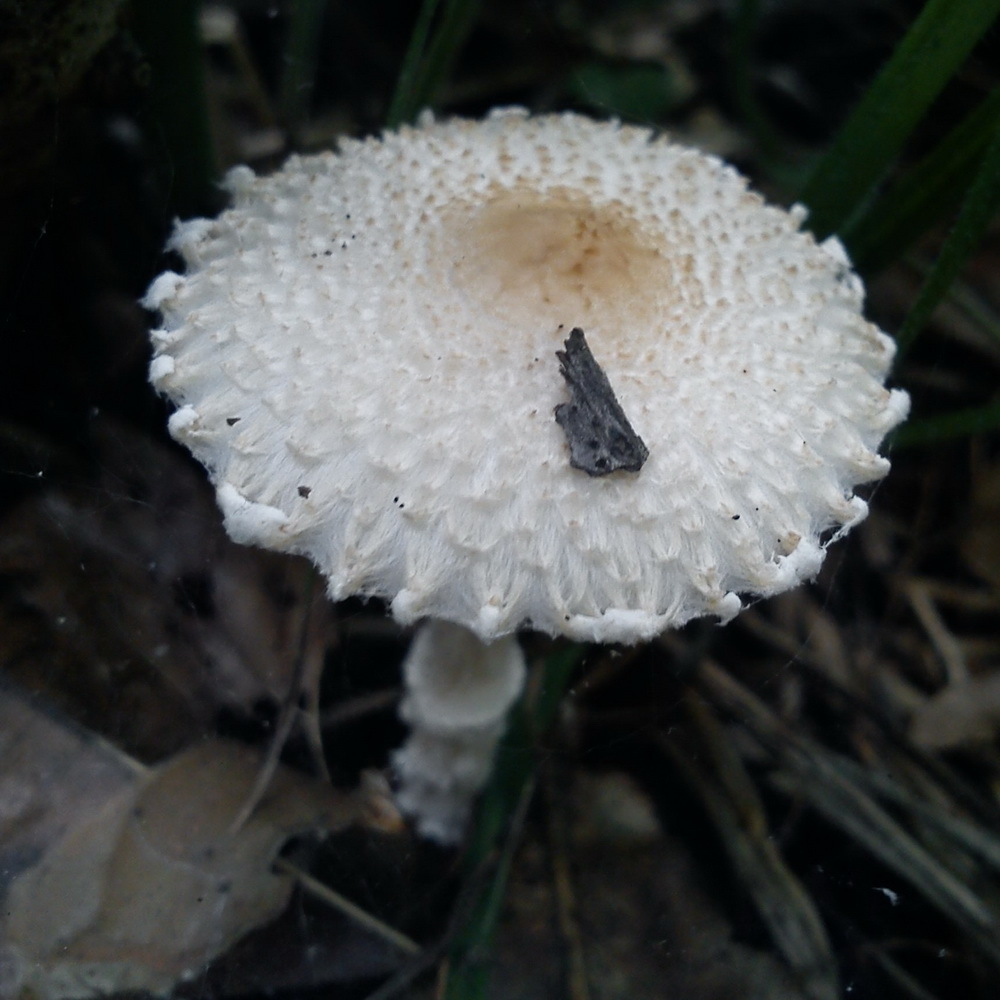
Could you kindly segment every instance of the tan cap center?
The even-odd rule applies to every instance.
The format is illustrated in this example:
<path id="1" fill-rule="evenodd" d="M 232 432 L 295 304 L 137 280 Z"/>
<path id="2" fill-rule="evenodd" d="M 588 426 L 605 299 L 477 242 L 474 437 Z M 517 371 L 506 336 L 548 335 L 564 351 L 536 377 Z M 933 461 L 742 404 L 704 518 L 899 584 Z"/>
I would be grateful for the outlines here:
<path id="1" fill-rule="evenodd" d="M 659 250 L 647 245 L 629 212 L 619 202 L 595 205 L 573 193 L 519 189 L 502 191 L 479 207 L 454 210 L 445 224 L 452 259 L 452 284 L 487 313 L 507 324 L 527 329 L 565 324 L 609 332 L 652 321 L 671 294 L 671 269 Z"/>

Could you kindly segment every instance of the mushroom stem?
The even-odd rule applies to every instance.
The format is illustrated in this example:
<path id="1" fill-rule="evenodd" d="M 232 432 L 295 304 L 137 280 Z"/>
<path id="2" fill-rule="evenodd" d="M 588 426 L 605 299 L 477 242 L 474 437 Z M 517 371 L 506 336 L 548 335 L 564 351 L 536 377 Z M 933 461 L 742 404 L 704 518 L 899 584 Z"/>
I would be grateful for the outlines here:
<path id="1" fill-rule="evenodd" d="M 507 712 L 522 690 L 525 676 L 525 659 L 516 638 L 509 635 L 488 644 L 463 627 L 440 620 L 429 620 L 419 628 L 402 667 L 406 691 L 400 714 L 413 727 L 409 739 L 393 758 L 400 785 L 396 799 L 401 809 L 413 817 L 420 834 L 443 843 L 454 843 L 461 835 L 475 798 L 489 777 L 495 749 L 504 729 Z"/>

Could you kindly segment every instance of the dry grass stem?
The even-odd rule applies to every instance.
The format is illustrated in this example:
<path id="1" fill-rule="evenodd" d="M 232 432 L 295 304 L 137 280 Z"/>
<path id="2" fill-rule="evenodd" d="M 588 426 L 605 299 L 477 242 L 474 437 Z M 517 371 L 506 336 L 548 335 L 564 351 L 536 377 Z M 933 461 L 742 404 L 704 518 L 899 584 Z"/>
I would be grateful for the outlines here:
<path id="1" fill-rule="evenodd" d="M 275 869 L 293 878 L 309 894 L 348 916 L 351 920 L 371 931 L 408 955 L 419 955 L 423 949 L 419 944 L 374 916 L 284 858 L 278 858 L 274 864 Z"/>

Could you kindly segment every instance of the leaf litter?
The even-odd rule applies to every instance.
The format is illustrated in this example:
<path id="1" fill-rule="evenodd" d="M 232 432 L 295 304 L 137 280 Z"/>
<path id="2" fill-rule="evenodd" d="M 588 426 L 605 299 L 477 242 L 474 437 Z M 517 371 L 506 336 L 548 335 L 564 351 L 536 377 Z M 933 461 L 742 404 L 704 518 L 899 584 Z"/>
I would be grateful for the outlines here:
<path id="1" fill-rule="evenodd" d="M 1000 910 L 997 593 L 995 444 L 983 436 L 919 454 L 900 452 L 868 522 L 814 588 L 756 607 L 723 633 L 690 629 L 658 646 L 591 654 L 541 755 L 565 769 L 526 817 L 494 964 L 498 998 L 579 997 L 744 996 L 762 999 L 828 995 L 837 984 L 853 997 L 991 996 L 996 976 L 995 920 Z M 249 796 L 276 711 L 288 695 L 306 597 L 307 566 L 228 545 L 200 475 L 161 442 L 147 414 L 130 426 L 102 417 L 54 443 L 28 423 L 0 427 L 6 472 L 14 450 L 47 471 L 19 506 L 4 504 L 0 526 L 0 852 L 4 909 L 36 937 L 15 958 L 7 923 L 0 933 L 0 996 L 91 994 L 94 974 L 107 990 L 143 979 L 158 992 L 249 930 L 214 967 L 224 973 L 192 982 L 198 997 L 384 979 L 398 959 L 365 961 L 365 939 L 299 894 L 276 922 L 267 923 L 292 881 L 270 869 L 290 830 L 347 822 L 355 806 L 332 810 L 328 790 L 280 765 L 255 812 L 237 834 L 197 786 L 222 780 L 199 753 L 217 753 Z M 320 717 L 350 720 L 336 731 L 324 727 L 327 760 L 340 779 L 384 758 L 399 736 L 381 693 L 372 709 L 360 697 L 390 688 L 403 637 L 379 616 L 356 606 L 311 615 L 328 686 Z M 432 939 L 455 893 L 454 865 L 383 829 L 354 828 L 297 852 L 298 862 L 422 941 Z M 901 374 L 925 414 L 995 390 L 996 340 L 963 331 L 944 308 Z M 684 83 L 690 125 L 719 109 L 686 58 L 717 59 L 718 24 L 696 10 L 630 13 L 661 48 L 643 49 Z M 487 32 L 531 61 L 526 79 L 545 82 L 547 102 L 559 103 L 570 50 L 544 51 L 555 30 L 527 32 L 506 10 L 483 13 Z M 634 840 L 586 821 L 602 809 L 588 785 L 596 776 L 646 819 Z M 148 929 L 156 918 L 138 897 L 163 899 L 163 925 L 181 929 L 173 953 L 164 938 L 142 955 L 121 915 Z M 901 270 L 871 288 L 873 309 L 888 328 L 913 291 Z M 313 127 L 318 145 L 335 133 L 371 131 L 373 111 L 342 104 Z M 204 926 L 200 912 L 235 893 L 218 887 L 237 868 L 248 902 L 232 908 L 228 938 Z M 601 25 L 572 3 L 565 13 L 586 59 L 599 58 Z M 128 358 L 145 334 L 135 316 L 120 343 L 111 322 L 99 326 L 109 358 Z M 974 295 L 997 313 L 996 246 L 984 252 Z M 57 235 L 69 217 L 45 190 L 43 224 Z M 485 92 L 478 66 L 453 83 L 450 96 Z M 134 875 L 139 858 L 161 876 L 183 870 L 176 889 Z M 102 274 L 101 296 L 130 306 L 136 295 Z M 92 373 L 82 365 L 55 386 L 78 391 Z M 216 735 L 233 727 L 257 749 L 236 748 Z M 380 31 L 353 44 L 349 59 L 375 50 Z M 228 862 L 202 852 L 242 837 Z M 300 827 L 270 808 L 290 795 Z M 411 995 L 437 995 L 436 985 L 409 977 Z M 296 730 L 284 756 L 309 761 Z M 66 966 L 52 949 L 56 933 L 72 944 Z M 32 263 L 51 243 L 31 231 Z M 164 813 L 195 817 L 189 835 Z M 726 147 L 747 151 L 742 131 Z"/>
<path id="2" fill-rule="evenodd" d="M 106 745 L 78 733 L 75 739 L 53 717 L 43 716 L 26 700 L 6 691 L 0 705 L 3 721 L 2 785 L 8 806 L 3 839 L 6 872 L 11 872 L 0 923 L 6 995 L 19 995 L 26 990 L 43 1000 L 131 991 L 167 995 L 178 982 L 190 978 L 248 931 L 276 917 L 287 904 L 294 881 L 271 866 L 291 836 L 314 830 L 332 833 L 356 822 L 370 822 L 376 793 L 340 793 L 326 783 L 279 766 L 252 816 L 235 832 L 231 823 L 252 789 L 263 760 L 255 749 L 216 739 L 205 740 L 149 769 L 130 763 Z M 36 775 L 27 781 L 22 763 L 29 759 Z M 78 808 L 68 814 L 64 807 L 69 796 Z"/>

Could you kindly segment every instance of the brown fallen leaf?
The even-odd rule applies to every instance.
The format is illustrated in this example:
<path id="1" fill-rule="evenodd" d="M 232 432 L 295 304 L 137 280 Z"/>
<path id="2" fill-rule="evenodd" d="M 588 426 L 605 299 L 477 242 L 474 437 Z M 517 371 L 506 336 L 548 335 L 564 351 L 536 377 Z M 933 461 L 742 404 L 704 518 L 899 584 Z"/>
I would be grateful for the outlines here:
<path id="1" fill-rule="evenodd" d="M 52 487 L 11 510 L 0 523 L 0 656 L 8 675 L 146 763 L 162 760 L 214 729 L 220 711 L 252 719 L 256 705 L 281 702 L 287 695 L 301 638 L 311 568 L 303 560 L 236 545 L 226 538 L 211 490 L 201 473 L 174 451 L 122 425 L 104 419 L 90 427 L 94 469 L 72 486 Z M 330 641 L 328 608 L 321 587 L 311 587 L 311 657 L 320 656 Z"/>
<path id="2" fill-rule="evenodd" d="M 289 836 L 312 829 L 338 830 L 361 818 L 366 807 L 363 797 L 342 793 L 281 766 L 253 816 L 234 834 L 229 827 L 253 785 L 262 761 L 258 753 L 240 745 L 212 739 L 178 755 L 108 797 L 99 807 L 78 818 L 36 863 L 12 880 L 0 919 L 0 947 L 6 970 L 5 996 L 56 1000 L 129 990 L 165 995 L 180 981 L 191 977 L 248 931 L 273 919 L 287 904 L 293 881 L 272 871 L 272 863 Z"/>
<path id="3" fill-rule="evenodd" d="M 60 837 L 83 811 L 123 789 L 128 789 L 146 769 L 101 739 L 45 708 L 0 677 L 0 870 L 7 878 L 19 872 L 18 857 L 28 858 L 39 854 Z"/>

